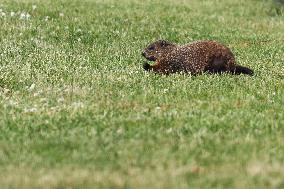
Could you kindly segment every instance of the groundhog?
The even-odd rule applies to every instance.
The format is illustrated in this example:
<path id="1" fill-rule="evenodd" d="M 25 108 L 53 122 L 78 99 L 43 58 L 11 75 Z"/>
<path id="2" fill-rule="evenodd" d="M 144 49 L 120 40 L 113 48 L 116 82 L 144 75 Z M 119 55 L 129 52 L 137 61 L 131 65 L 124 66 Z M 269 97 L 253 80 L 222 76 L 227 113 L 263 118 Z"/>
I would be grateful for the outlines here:
<path id="1" fill-rule="evenodd" d="M 143 67 L 145 70 L 163 74 L 177 73 L 181 72 L 188 73 L 195 75 L 205 72 L 212 73 L 220 73 L 225 72 L 233 74 L 244 74 L 253 75 L 253 71 L 250 69 L 236 64 L 234 56 L 231 50 L 227 47 L 215 41 L 207 40 L 209 41 L 196 41 L 189 44 L 183 45 L 179 45 L 163 40 L 159 40 L 146 47 L 142 53 L 145 58 L 150 61 L 155 61 L 155 64 L 151 65 L 146 62 L 144 63 Z"/>

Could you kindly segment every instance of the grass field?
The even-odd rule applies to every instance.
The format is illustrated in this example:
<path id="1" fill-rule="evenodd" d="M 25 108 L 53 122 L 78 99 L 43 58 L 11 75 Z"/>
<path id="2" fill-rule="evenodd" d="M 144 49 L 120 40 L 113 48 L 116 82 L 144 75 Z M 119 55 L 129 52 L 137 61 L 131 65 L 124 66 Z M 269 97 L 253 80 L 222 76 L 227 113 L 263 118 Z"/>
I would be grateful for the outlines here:
<path id="1" fill-rule="evenodd" d="M 284 6 L 273 1 L 257 0 L 144 0 L 62 0 L 58 1 L 30 0 L 0 0 L 0 178 L 0 187 L 7 189 L 60 188 L 155 189 L 215 188 L 259 189 L 274 188 L 284 188 L 284 19 Z M 198 76 L 180 75 L 162 76 L 144 72 L 141 66 L 144 60 L 141 56 L 142 49 L 149 43 L 157 39 L 165 39 L 178 43 L 187 43 L 195 40 L 206 39 L 218 40 L 233 49 L 239 64 L 252 68 L 255 72 L 255 76 L 209 75 L 204 74 Z"/>

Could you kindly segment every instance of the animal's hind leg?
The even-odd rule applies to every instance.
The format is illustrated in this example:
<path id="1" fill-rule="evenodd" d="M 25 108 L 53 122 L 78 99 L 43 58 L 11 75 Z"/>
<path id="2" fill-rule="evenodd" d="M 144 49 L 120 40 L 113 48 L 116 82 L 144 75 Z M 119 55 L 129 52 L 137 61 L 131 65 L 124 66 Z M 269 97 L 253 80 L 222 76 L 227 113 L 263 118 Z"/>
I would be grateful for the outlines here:
<path id="1" fill-rule="evenodd" d="M 205 71 L 207 71 L 211 73 L 219 73 L 227 71 L 227 60 L 225 58 L 221 57 L 216 57 L 218 58 L 214 58 L 208 65 L 205 69 Z"/>

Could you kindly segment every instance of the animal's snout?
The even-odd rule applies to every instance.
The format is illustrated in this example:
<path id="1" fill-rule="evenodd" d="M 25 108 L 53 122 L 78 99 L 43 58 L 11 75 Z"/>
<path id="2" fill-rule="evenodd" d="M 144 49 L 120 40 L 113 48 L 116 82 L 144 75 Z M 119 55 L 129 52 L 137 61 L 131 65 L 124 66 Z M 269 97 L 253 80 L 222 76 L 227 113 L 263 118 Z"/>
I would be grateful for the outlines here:
<path id="1" fill-rule="evenodd" d="M 144 51 L 140 54 L 144 57 L 146 56 L 146 55 L 145 51 Z"/>

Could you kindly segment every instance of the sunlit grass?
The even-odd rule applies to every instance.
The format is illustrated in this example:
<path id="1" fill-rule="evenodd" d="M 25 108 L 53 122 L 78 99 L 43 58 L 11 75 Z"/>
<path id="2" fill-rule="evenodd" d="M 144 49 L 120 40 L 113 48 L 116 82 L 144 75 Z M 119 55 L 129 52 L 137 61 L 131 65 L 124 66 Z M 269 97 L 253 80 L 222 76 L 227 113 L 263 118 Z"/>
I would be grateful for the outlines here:
<path id="1" fill-rule="evenodd" d="M 86 0 L 82 1 L 72 0 L 51 1 L 33 0 L 0 0 L 0 184 L 2 188 L 162 188 L 283 188 L 284 132 L 284 115 L 283 111 L 284 99 L 284 59 L 283 6 L 273 1 L 252 0 L 248 1 L 242 0 L 187 0 L 146 1 L 130 0 Z M 220 41 L 230 47 L 235 54 L 239 64 L 252 68 L 255 72 L 254 77 L 226 75 L 204 75 L 195 76 L 174 74 L 169 76 L 162 76 L 144 72 L 142 66 L 144 60 L 141 56 L 141 50 L 152 41 L 160 38 L 182 44 L 201 39 L 212 39 Z"/>

